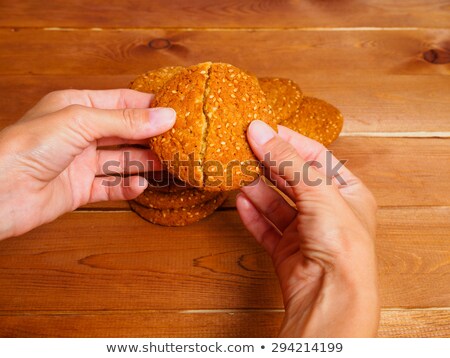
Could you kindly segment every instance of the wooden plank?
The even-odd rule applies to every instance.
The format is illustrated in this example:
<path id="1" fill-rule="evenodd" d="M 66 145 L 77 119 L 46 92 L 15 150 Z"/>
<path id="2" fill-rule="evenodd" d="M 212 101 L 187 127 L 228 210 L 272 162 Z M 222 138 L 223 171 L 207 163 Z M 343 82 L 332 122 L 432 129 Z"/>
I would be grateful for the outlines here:
<path id="1" fill-rule="evenodd" d="M 82 312 L 63 312 L 30 314 L 32 315 L 12 314 L 0 315 L 0 337 L 7 337 L 156 337 L 234 337 L 238 338 L 255 337 L 276 337 L 284 316 L 284 312 L 258 311 L 243 311 L 174 312 L 170 311 L 138 312 L 133 311 L 96 313 Z M 430 338 L 450 336 L 450 310 L 432 310 L 396 309 L 396 310 L 382 310 L 379 333 L 379 337 L 425 337 Z"/>
<path id="2" fill-rule="evenodd" d="M 447 76 L 437 75 L 411 75 L 393 76 L 388 74 L 361 78 L 350 73 L 338 74 L 331 77 L 324 73 L 308 74 L 292 71 L 285 74 L 299 83 L 306 94 L 325 99 L 336 106 L 343 112 L 345 120 L 343 134 L 409 132 L 411 136 L 416 132 L 431 132 L 429 136 L 436 132 L 450 132 L 450 82 Z M 0 129 L 18 119 L 41 98 L 47 93 L 56 90 L 71 88 L 86 89 L 102 89 L 126 87 L 135 75 L 113 75 L 95 76 L 75 75 L 65 76 L 27 75 L 13 76 L 2 76 L 0 83 L 0 105 L 3 110 L 0 114 Z"/>
<path id="3" fill-rule="evenodd" d="M 69 5 L 65 1 L 60 0 L 44 3 L 38 0 L 4 2 L 2 5 L 0 26 L 29 26 L 33 27 L 46 26 L 95 27 L 226 27 L 331 27 L 379 26 L 448 27 L 450 19 L 446 0 L 410 1 L 381 0 L 322 2 L 316 2 L 296 0 L 288 1 L 265 1 L 261 0 L 247 1 L 223 0 L 219 2 L 212 2 L 208 0 L 193 0 L 181 3 L 175 0 L 160 0 L 146 1 L 132 0 L 124 1 L 118 0 L 96 1 L 94 7 L 89 0 L 78 1 Z"/>
<path id="4" fill-rule="evenodd" d="M 403 338 L 419 337 L 428 338 L 441 337 L 450 338 L 450 310 L 448 309 L 438 310 L 428 309 L 426 310 L 383 310 L 381 316 L 380 328 L 378 333 L 380 337 L 392 337 Z"/>
<path id="5" fill-rule="evenodd" d="M 175 65 L 188 65 L 209 60 L 233 63 L 237 66 L 263 76 L 289 77 L 292 73 L 317 74 L 327 75 L 331 78 L 336 74 L 349 74 L 359 77 L 364 84 L 365 78 L 381 75 L 418 75 L 449 74 L 450 64 L 445 56 L 446 40 L 450 35 L 450 30 L 382 31 L 312 31 L 293 30 L 287 31 L 260 30 L 256 31 L 225 30 L 211 31 L 137 30 L 130 29 L 102 31 L 53 31 L 26 29 L 13 30 L 1 29 L 0 34 L 0 74 L 51 74 L 78 75 L 136 74 L 155 67 Z M 166 38 L 172 45 L 165 49 L 156 49 L 149 46 L 149 42 L 157 38 Z M 444 56 L 434 60 L 440 65 L 423 60 L 423 53 L 432 49 L 439 49 L 435 56 Z"/>
<path id="6" fill-rule="evenodd" d="M 379 206 L 384 207 L 411 206 L 450 206 L 450 182 L 442 179 L 450 177 L 450 168 L 444 164 L 449 162 L 450 140 L 433 138 L 380 138 L 342 137 L 329 147 L 338 158 L 347 161 L 346 165 L 371 189 L 377 200 Z M 127 205 L 122 202 L 114 203 L 100 203 L 87 207 L 90 208 L 127 210 Z M 227 202 L 225 207 L 233 207 L 235 203 L 233 195 Z"/>
<path id="7" fill-rule="evenodd" d="M 232 309 L 281 309 L 282 305 L 278 284 L 269 258 L 257 245 L 242 225 L 236 212 L 229 210 L 218 212 L 199 223 L 182 228 L 166 228 L 149 224 L 132 213 L 127 212 L 71 213 L 22 237 L 0 241 L 0 311 L 56 311 L 153 310 Z M 387 208 L 379 210 L 378 250 L 382 306 L 386 308 L 450 307 L 448 284 L 450 277 L 450 224 L 448 220 L 450 207 L 442 208 Z"/>

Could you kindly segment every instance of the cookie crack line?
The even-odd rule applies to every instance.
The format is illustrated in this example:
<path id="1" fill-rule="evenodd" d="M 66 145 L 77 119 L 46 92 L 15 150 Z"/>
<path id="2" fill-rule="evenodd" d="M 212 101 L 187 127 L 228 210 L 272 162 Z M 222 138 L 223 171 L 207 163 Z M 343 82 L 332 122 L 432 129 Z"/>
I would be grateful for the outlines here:
<path id="1" fill-rule="evenodd" d="M 203 93 L 203 98 L 202 109 L 203 115 L 205 119 L 205 127 L 202 134 L 202 144 L 200 154 L 200 161 L 202 177 L 202 185 L 205 186 L 206 180 L 207 178 L 203 169 L 204 158 L 206 153 L 207 147 L 207 141 L 209 132 L 210 124 L 210 118 L 208 115 L 206 107 L 207 101 L 210 78 L 212 67 L 212 63 L 210 63 L 208 68 L 207 77 L 205 83 L 205 87 Z"/>

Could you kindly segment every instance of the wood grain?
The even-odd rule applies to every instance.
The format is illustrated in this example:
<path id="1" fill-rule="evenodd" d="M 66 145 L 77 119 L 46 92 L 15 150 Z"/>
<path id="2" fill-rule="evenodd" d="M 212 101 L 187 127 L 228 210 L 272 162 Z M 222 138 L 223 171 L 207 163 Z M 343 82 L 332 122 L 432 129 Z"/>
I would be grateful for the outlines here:
<path id="1" fill-rule="evenodd" d="M 352 1 L 303 1 L 299 0 L 279 1 L 254 0 L 248 1 L 224 0 L 217 2 L 206 0 L 192 0 L 188 2 L 172 0 L 141 1 L 137 0 L 110 0 L 96 1 L 94 6 L 91 1 L 85 0 L 70 3 L 60 0 L 44 3 L 38 0 L 4 2 L 1 7 L 0 26 L 38 27 L 42 26 L 81 27 L 249 27 L 352 27 L 389 26 L 398 27 L 402 26 L 423 27 L 448 27 L 450 21 L 448 1 L 442 0 L 412 1 L 378 0 Z"/>
<path id="2" fill-rule="evenodd" d="M 450 182 L 443 179 L 450 177 L 450 168 L 444 164 L 449 162 L 450 140 L 434 138 L 378 138 L 342 137 L 329 147 L 336 157 L 342 160 L 347 160 L 346 164 L 372 191 L 377 199 L 378 205 L 382 207 L 415 206 L 450 206 Z M 123 202 L 111 202 L 90 205 L 86 208 L 111 210 L 115 208 L 121 210 L 128 210 L 127 204 Z M 235 203 L 233 196 L 225 203 L 224 207 L 234 207 Z"/>
<path id="3" fill-rule="evenodd" d="M 280 309 L 282 305 L 278 283 L 267 255 L 260 249 L 241 224 L 237 213 L 232 210 L 218 212 L 199 223 L 183 228 L 166 228 L 149 224 L 130 212 L 80 212 L 69 214 L 22 237 L 0 242 L 0 311 L 49 311 L 162 310 L 223 309 Z M 376 244 L 379 258 L 382 306 L 386 308 L 450 307 L 450 296 L 448 285 L 450 274 L 449 207 L 443 208 L 412 208 L 380 209 L 379 214 L 379 230 Z"/>
<path id="4" fill-rule="evenodd" d="M 307 1 L 167 0 L 141 1 L 137 0 L 61 1 L 44 2 L 36 0 L 0 2 L 0 130 L 16 120 L 48 91 L 66 88 L 89 88 L 98 89 L 124 87 L 137 74 L 160 66 L 193 64 L 207 60 L 229 62 L 261 76 L 290 77 L 299 83 L 306 94 L 326 99 L 341 109 L 346 119 L 343 135 L 332 147 L 337 157 L 348 160 L 348 166 L 372 189 L 380 206 L 377 241 L 382 304 L 381 337 L 450 337 L 450 196 L 449 142 L 450 122 L 450 4 L 444 0 L 412 1 L 379 0 Z M 272 337 L 277 334 L 283 315 L 280 293 L 270 260 L 240 224 L 233 197 L 209 219 L 185 228 L 166 228 L 150 225 L 130 212 L 126 202 L 92 204 L 19 238 L 0 241 L 0 337 L 193 337 Z M 168 39 L 170 47 L 157 50 L 150 41 L 160 38 Z"/>
<path id="5" fill-rule="evenodd" d="M 66 312 L 40 313 L 28 315 L 0 315 L 0 337 L 7 337 L 156 337 L 234 337 L 238 338 L 251 337 L 276 337 L 284 315 L 284 312 L 258 311 L 244 311 L 174 312 L 170 311 L 136 312 L 106 312 L 102 314 L 85 312 Z M 379 337 L 426 337 L 430 338 L 450 336 L 450 310 L 432 310 L 396 309 L 396 310 L 382 310 L 379 333 Z"/>
<path id="6" fill-rule="evenodd" d="M 293 71 L 285 75 L 296 80 L 306 94 L 325 99 L 336 106 L 343 112 L 345 120 L 344 134 L 363 133 L 367 134 L 378 133 L 408 132 L 413 136 L 415 132 L 429 132 L 418 134 L 431 136 L 444 132 L 450 133 L 450 82 L 447 76 L 437 75 L 406 75 L 398 76 L 386 75 L 358 77 L 348 73 L 338 74 L 331 77 L 324 73 L 306 74 Z M 105 89 L 126 87 L 135 75 L 111 75 L 93 76 L 79 75 L 63 76 L 41 75 L 3 75 L 0 84 L 0 105 L 2 109 L 0 116 L 0 129 L 16 121 L 41 98 L 48 92 L 69 88 L 84 89 Z"/>
<path id="7" fill-rule="evenodd" d="M 433 49 L 442 49 L 443 53 L 448 52 L 450 30 L 382 31 L 304 31 L 300 30 L 280 31 L 221 31 L 136 30 L 132 29 L 101 31 L 54 31 L 23 29 L 12 31 L 1 28 L 0 33 L 0 75 L 22 74 L 85 75 L 138 74 L 151 68 L 174 65 L 189 65 L 209 60 L 214 61 L 228 62 L 261 76 L 292 77 L 293 73 L 314 75 L 318 74 L 332 76 L 344 73 L 359 77 L 364 84 L 365 78 L 381 75 L 449 75 L 450 63 L 435 64 L 423 59 L 424 53 Z M 171 42 L 171 47 L 164 49 L 155 49 L 148 46 L 149 42 L 157 38 L 165 38 Z M 302 77 L 295 76 L 296 81 Z"/>

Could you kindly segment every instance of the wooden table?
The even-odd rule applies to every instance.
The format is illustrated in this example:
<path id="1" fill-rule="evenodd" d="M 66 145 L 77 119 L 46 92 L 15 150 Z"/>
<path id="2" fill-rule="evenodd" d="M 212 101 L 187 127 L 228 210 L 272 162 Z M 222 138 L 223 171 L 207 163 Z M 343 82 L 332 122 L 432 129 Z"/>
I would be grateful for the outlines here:
<path id="1" fill-rule="evenodd" d="M 347 121 L 341 138 L 331 146 L 338 158 L 348 159 L 348 166 L 370 186 L 380 204 L 377 244 L 383 308 L 380 337 L 427 337 L 450 336 L 450 141 L 450 2 L 441 0 L 413 1 L 380 0 L 352 1 L 241 1 L 231 0 L 149 1 L 91 0 L 42 2 L 38 0 L 0 1 L 0 128 L 14 122 L 46 92 L 66 88 L 124 88 L 138 73 L 161 66 L 193 64 L 208 60 L 229 62 L 263 76 L 289 77 L 298 82 L 307 94 L 326 99 L 341 109 Z M 185 228 L 167 228 L 151 225 L 132 214 L 124 202 L 96 204 L 69 214 L 22 237 L 0 241 L 0 336 L 212 336 L 225 337 L 276 336 L 283 314 L 279 288 L 268 257 L 242 227 L 231 199 L 222 209 L 204 221 Z"/>

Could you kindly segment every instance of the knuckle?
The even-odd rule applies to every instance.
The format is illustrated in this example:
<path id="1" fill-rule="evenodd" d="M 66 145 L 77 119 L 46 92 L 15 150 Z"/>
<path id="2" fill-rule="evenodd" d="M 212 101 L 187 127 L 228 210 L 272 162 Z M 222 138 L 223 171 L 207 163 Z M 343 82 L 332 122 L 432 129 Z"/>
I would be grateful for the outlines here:
<path id="1" fill-rule="evenodd" d="M 287 143 L 283 142 L 278 142 L 268 148 L 271 158 L 275 161 L 277 166 L 281 169 L 281 167 L 286 168 L 292 168 L 297 166 L 298 162 L 298 156 L 294 148 Z"/>
<path id="2" fill-rule="evenodd" d="M 140 131 L 144 116 L 143 117 L 144 112 L 136 109 L 134 109 L 126 108 L 122 110 L 122 119 L 127 129 L 132 133 L 139 131 Z"/>
<path id="3" fill-rule="evenodd" d="M 296 157 L 296 153 L 293 147 L 291 147 L 288 143 L 284 142 L 279 142 L 277 143 L 272 143 L 268 148 L 275 157 L 279 160 L 286 160 L 293 159 Z"/>
<path id="4" fill-rule="evenodd" d="M 70 114 L 75 116 L 79 115 L 83 111 L 84 107 L 80 105 L 76 104 L 72 104 L 64 108 L 65 111 Z"/>
<path id="5" fill-rule="evenodd" d="M 55 102 L 64 102 L 66 98 L 70 97 L 75 91 L 76 90 L 57 90 L 47 93 L 42 99 L 42 101 Z"/>
<path id="6" fill-rule="evenodd" d="M 70 121 L 73 122 L 80 124 L 82 120 L 85 113 L 85 109 L 86 108 L 81 105 L 76 104 L 72 104 L 64 108 L 64 112 Z"/>
<path id="7" fill-rule="evenodd" d="M 264 208 L 264 214 L 268 216 L 269 217 L 273 216 L 273 215 L 278 213 L 281 207 L 281 204 L 278 198 L 273 198 L 269 200 L 268 200 L 265 205 Z"/>

